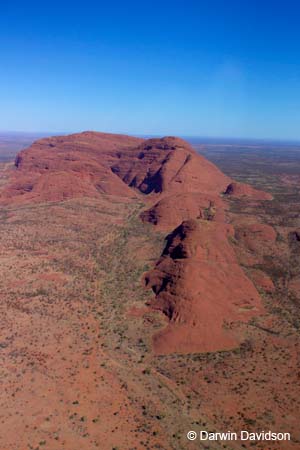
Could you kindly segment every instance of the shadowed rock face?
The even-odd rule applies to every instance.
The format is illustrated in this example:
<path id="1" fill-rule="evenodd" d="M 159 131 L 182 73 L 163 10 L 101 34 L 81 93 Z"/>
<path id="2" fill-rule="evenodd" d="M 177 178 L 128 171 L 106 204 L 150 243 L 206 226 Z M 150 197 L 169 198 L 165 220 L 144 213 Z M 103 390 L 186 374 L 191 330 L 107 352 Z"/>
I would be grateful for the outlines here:
<path id="1" fill-rule="evenodd" d="M 218 170 L 215 166 L 199 155 L 183 140 L 172 137 L 146 140 L 120 135 L 112 135 L 100 133 L 86 132 L 69 136 L 48 138 L 37 141 L 32 146 L 18 154 L 15 162 L 16 170 L 11 178 L 11 182 L 1 194 L 2 203 L 9 199 L 9 203 L 19 203 L 47 201 L 55 201 L 82 196 L 95 197 L 97 192 L 125 196 L 133 196 L 134 192 L 156 195 L 170 193 L 193 192 L 211 193 L 218 194 L 230 180 Z"/>
<path id="2" fill-rule="evenodd" d="M 230 180 L 212 164 L 194 151 L 190 145 L 181 139 L 172 137 L 167 137 L 160 139 L 150 139 L 144 142 L 136 149 L 129 151 L 123 153 L 117 163 L 112 166 L 113 172 L 118 174 L 125 183 L 145 194 L 155 194 L 178 193 L 186 192 L 219 193 L 226 185 Z"/>
<path id="3" fill-rule="evenodd" d="M 300 245 L 300 230 L 296 230 L 289 233 L 289 240 L 290 244 L 296 244 Z"/>
<path id="4" fill-rule="evenodd" d="M 1 204 L 18 204 L 36 202 L 58 201 L 79 197 L 95 197 L 103 195 L 142 199 L 147 205 L 141 216 L 142 220 L 168 232 L 166 247 L 154 268 L 145 275 L 145 284 L 156 294 L 149 306 L 163 312 L 169 320 L 168 326 L 154 337 L 154 348 L 157 353 L 207 351 L 233 348 L 245 338 L 235 333 L 232 325 L 236 322 L 246 322 L 252 317 L 262 312 L 260 297 L 253 284 L 239 265 L 230 240 L 237 238 L 255 252 L 253 237 L 258 235 L 269 242 L 274 241 L 276 236 L 272 228 L 257 224 L 247 228 L 242 225 L 236 231 L 228 222 L 226 214 L 226 198 L 247 196 L 255 200 L 270 198 L 269 194 L 256 190 L 249 186 L 233 182 L 216 167 L 194 151 L 190 145 L 181 139 L 172 137 L 144 140 L 121 135 L 87 132 L 68 136 L 43 139 L 36 142 L 17 156 L 14 170 L 11 174 L 10 181 L 0 194 Z"/>

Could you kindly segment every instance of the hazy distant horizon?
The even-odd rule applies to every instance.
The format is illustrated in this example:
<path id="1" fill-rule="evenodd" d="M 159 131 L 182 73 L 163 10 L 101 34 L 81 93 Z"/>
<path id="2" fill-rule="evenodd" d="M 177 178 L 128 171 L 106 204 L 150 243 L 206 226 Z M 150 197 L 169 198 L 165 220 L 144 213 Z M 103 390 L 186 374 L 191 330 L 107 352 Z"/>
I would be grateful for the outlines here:
<path id="1" fill-rule="evenodd" d="M 0 130 L 0 138 L 20 138 L 25 137 L 29 139 L 32 137 L 32 139 L 54 136 L 60 136 L 71 134 L 80 133 L 86 131 L 100 132 L 114 134 L 122 134 L 145 138 L 151 138 L 167 136 L 176 136 L 186 140 L 191 143 L 200 145 L 202 144 L 244 145 L 269 145 L 282 146 L 280 145 L 296 146 L 300 145 L 300 140 L 292 139 L 257 138 L 247 137 L 212 136 L 190 135 L 182 135 L 178 133 L 153 134 L 147 133 L 137 133 L 105 131 L 96 130 L 64 131 L 57 132 L 49 131 L 42 132 L 13 130 Z"/>

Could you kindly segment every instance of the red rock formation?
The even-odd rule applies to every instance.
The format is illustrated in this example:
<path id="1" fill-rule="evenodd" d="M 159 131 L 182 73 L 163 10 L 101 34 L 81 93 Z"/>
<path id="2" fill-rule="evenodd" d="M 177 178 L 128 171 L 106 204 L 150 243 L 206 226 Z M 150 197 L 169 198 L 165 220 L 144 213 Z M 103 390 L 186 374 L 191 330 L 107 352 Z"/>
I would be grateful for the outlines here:
<path id="1" fill-rule="evenodd" d="M 211 163 L 194 151 L 190 145 L 181 139 L 172 137 L 167 137 L 160 139 L 150 139 L 142 143 L 138 148 L 133 151 L 124 152 L 117 163 L 113 165 L 112 170 L 119 175 L 126 184 L 137 189 L 144 194 L 158 194 L 192 192 L 196 192 L 218 194 L 223 190 L 228 183 L 231 180 Z"/>
<path id="2" fill-rule="evenodd" d="M 231 225 L 201 220 L 190 220 L 184 222 L 168 236 L 167 245 L 155 268 L 145 275 L 145 284 L 153 290 L 156 295 L 155 300 L 151 302 L 151 306 L 164 312 L 170 321 L 169 325 L 155 337 L 155 349 L 158 353 L 179 352 L 204 352 L 235 347 L 243 338 L 235 334 L 231 328 L 230 323 L 238 321 L 246 321 L 263 310 L 258 292 L 238 264 L 235 254 L 228 240 L 235 233 Z"/>
<path id="3" fill-rule="evenodd" d="M 233 182 L 227 186 L 227 187 L 224 193 L 225 196 L 236 198 L 245 197 L 249 197 L 255 200 L 270 200 L 272 199 L 272 195 L 263 191 L 262 191 L 255 189 L 251 186 L 243 183 Z"/>
<path id="4" fill-rule="evenodd" d="M 273 227 L 269 225 L 260 223 L 254 223 L 250 224 L 235 225 L 235 237 L 238 241 L 242 243 L 244 247 L 253 252 L 256 252 L 258 255 L 266 251 L 267 248 L 271 248 L 274 243 L 276 239 L 277 234 Z"/>
<path id="5" fill-rule="evenodd" d="M 111 170 L 109 165 L 119 158 L 119 151 L 123 151 L 134 145 L 138 145 L 141 139 L 120 135 L 112 135 L 103 133 L 86 132 L 62 137 L 54 137 L 38 140 L 30 147 L 22 151 L 17 155 L 15 163 L 16 169 L 11 177 L 11 181 L 0 195 L 0 202 L 5 203 L 21 203 L 51 201 L 58 201 L 76 197 L 94 197 L 101 193 L 129 196 L 133 196 L 134 192 L 128 188 Z"/>
<path id="6" fill-rule="evenodd" d="M 159 229 L 168 229 L 181 224 L 184 220 L 196 218 L 200 219 L 213 220 L 221 222 L 225 222 L 225 204 L 220 197 L 220 196 L 212 194 L 203 194 L 200 192 L 195 193 L 180 193 L 164 197 L 156 203 L 149 209 L 143 212 L 141 215 L 142 220 L 157 225 Z"/>
<path id="7" fill-rule="evenodd" d="M 226 222 L 226 198 L 247 196 L 256 199 L 269 199 L 270 195 L 243 184 L 233 182 L 216 167 L 197 153 L 183 140 L 172 137 L 144 140 L 121 135 L 86 132 L 69 136 L 43 139 L 33 144 L 30 148 L 19 153 L 16 159 L 16 168 L 9 183 L 0 194 L 0 201 L 7 204 L 16 203 L 59 201 L 76 197 L 95 197 L 106 194 L 122 197 L 141 197 L 149 204 L 141 216 L 142 220 L 155 224 L 161 229 L 172 230 L 163 254 L 154 268 L 145 277 L 147 286 L 152 288 L 156 296 L 150 306 L 163 312 L 169 320 L 169 325 L 154 338 L 155 349 L 158 353 L 205 351 L 232 348 L 242 340 L 243 336 L 236 335 L 231 326 L 235 322 L 244 322 L 263 310 L 258 292 L 239 265 L 234 251 L 229 241 L 234 239 L 235 229 Z M 245 241 L 245 245 L 255 250 L 253 241 L 263 240 L 274 241 L 277 236 L 272 228 L 259 224 L 254 224 L 237 230 L 235 238 Z"/>

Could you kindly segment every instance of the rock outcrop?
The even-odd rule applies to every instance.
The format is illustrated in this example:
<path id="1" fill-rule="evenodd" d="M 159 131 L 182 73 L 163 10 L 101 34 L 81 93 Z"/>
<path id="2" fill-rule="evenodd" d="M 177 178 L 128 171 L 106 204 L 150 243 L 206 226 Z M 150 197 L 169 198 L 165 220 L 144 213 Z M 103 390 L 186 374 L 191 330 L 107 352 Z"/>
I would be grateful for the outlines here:
<path id="1" fill-rule="evenodd" d="M 138 145 L 141 139 L 120 135 L 114 135 L 102 133 L 85 132 L 62 137 L 54 137 L 38 140 L 30 147 L 20 152 L 17 156 L 15 162 L 16 170 L 12 173 L 10 182 L 0 194 L 1 203 L 14 204 L 49 201 L 59 201 L 77 197 L 94 197 L 101 193 L 132 197 L 135 193 L 123 183 L 118 176 L 111 171 L 110 167 L 118 158 L 120 153 L 134 145 Z"/>
<path id="2" fill-rule="evenodd" d="M 272 199 L 272 195 L 266 192 L 255 189 L 251 186 L 247 184 L 236 182 L 232 182 L 227 186 L 225 191 L 224 194 L 226 196 L 235 198 L 248 197 L 254 200 L 270 200 Z"/>
<path id="3" fill-rule="evenodd" d="M 239 265 L 234 251 L 229 242 L 229 238 L 234 236 L 234 230 L 231 225 L 212 221 L 192 219 L 184 222 L 168 236 L 166 246 L 161 257 L 154 268 L 144 276 L 146 286 L 151 287 L 156 296 L 155 300 L 151 302 L 152 307 L 162 310 L 170 321 L 169 325 L 155 337 L 155 349 L 158 353 L 211 351 L 232 348 L 239 344 L 241 337 L 235 334 L 232 324 L 238 321 L 247 321 L 252 317 L 262 312 L 261 299 L 253 284 L 247 277 Z"/>
<path id="4" fill-rule="evenodd" d="M 168 319 L 168 325 L 154 337 L 154 348 L 157 353 L 210 351 L 233 348 L 243 340 L 243 336 L 236 333 L 234 324 L 244 322 L 263 311 L 260 297 L 256 289 L 239 264 L 231 242 L 235 240 L 243 241 L 248 249 L 255 252 L 257 241 L 273 242 L 277 236 L 272 227 L 260 224 L 241 226 L 235 230 L 228 222 L 226 198 L 246 196 L 255 200 L 267 200 L 272 197 L 247 185 L 234 182 L 209 161 L 195 152 L 191 146 L 181 139 L 172 137 L 146 140 L 120 135 L 86 132 L 80 134 L 39 140 L 18 155 L 8 184 L 0 194 L 0 201 L 3 205 L 66 200 L 76 197 L 95 197 L 102 195 L 144 199 L 146 206 L 140 217 L 144 222 L 148 222 L 169 233 L 164 251 L 152 270 L 144 276 L 145 285 L 153 290 L 154 298 L 149 304 L 152 308 L 162 311 Z"/>

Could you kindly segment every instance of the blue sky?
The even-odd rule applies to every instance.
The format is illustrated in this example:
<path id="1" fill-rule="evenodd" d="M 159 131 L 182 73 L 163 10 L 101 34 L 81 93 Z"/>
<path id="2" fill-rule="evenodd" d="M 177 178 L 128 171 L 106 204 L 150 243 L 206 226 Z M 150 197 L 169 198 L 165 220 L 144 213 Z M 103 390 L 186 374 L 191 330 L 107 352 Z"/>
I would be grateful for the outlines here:
<path id="1" fill-rule="evenodd" d="M 300 5 L 298 1 L 255 0 L 141 1 L 68 1 L 35 2 L 29 1 L 0 2 L 0 130 L 69 132 L 89 129 L 134 134 L 168 134 L 186 136 L 213 136 L 288 139 L 300 139 Z"/>

